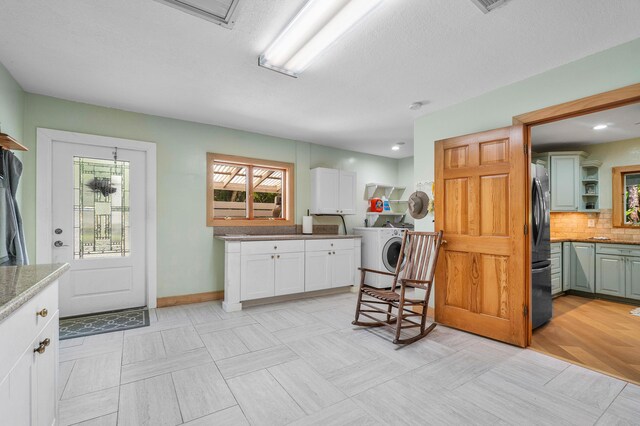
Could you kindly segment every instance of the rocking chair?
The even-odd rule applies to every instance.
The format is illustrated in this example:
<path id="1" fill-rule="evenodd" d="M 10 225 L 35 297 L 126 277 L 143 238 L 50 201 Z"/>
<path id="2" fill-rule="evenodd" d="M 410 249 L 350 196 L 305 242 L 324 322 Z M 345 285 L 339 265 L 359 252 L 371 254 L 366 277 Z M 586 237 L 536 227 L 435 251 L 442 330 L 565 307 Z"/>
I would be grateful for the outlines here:
<path id="1" fill-rule="evenodd" d="M 434 322 L 426 328 L 426 322 L 428 302 L 433 282 L 437 260 L 442 240 L 442 231 L 437 233 L 425 232 L 415 232 L 406 230 L 404 234 L 399 258 L 396 267 L 395 273 L 391 273 L 364 268 L 359 268 L 361 272 L 361 279 L 355 316 L 354 325 L 371 327 L 388 326 L 395 328 L 394 344 L 407 344 L 412 343 L 426 336 L 436 327 Z M 365 277 L 369 273 L 393 276 L 392 289 L 379 289 L 365 284 Z M 400 340 L 402 329 L 420 327 L 417 335 Z M 406 295 L 407 288 L 425 290 L 422 298 L 414 294 Z M 368 318 L 373 321 L 360 321 L 360 315 Z M 411 317 L 420 317 L 420 322 L 412 321 Z M 421 312 L 413 311 L 417 306 Z"/>

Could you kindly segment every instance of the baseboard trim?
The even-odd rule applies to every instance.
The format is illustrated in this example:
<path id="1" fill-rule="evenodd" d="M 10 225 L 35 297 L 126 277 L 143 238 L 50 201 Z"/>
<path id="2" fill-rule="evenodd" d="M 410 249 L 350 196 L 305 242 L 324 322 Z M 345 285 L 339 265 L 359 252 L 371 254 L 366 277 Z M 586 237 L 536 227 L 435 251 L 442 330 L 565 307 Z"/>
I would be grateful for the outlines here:
<path id="1" fill-rule="evenodd" d="M 216 300 L 220 300 L 224 298 L 224 291 L 217 291 L 213 292 L 210 292 L 191 294 L 176 296 L 162 297 L 157 299 L 157 308 L 189 304 L 198 303 Z"/>

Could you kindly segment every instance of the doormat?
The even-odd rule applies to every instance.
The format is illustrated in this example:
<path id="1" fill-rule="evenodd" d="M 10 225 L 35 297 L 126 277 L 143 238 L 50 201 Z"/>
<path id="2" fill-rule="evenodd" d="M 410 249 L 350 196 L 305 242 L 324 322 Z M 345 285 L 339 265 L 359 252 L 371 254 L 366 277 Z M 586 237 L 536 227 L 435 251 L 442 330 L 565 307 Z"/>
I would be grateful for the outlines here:
<path id="1" fill-rule="evenodd" d="M 149 326 L 149 311 L 145 308 L 131 309 L 79 316 L 64 318 L 59 320 L 59 339 L 62 340 L 93 335 L 138 328 Z"/>
<path id="2" fill-rule="evenodd" d="M 640 308 L 637 308 L 630 311 L 631 316 L 632 315 L 636 316 L 640 316 Z"/>

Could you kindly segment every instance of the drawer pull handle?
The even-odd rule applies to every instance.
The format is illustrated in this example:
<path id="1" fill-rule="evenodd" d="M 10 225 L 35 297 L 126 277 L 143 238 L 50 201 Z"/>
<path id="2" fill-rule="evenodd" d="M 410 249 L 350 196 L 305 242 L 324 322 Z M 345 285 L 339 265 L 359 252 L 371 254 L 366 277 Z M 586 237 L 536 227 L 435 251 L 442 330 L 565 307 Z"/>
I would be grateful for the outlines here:
<path id="1" fill-rule="evenodd" d="M 271 259 L 274 259 L 274 255 L 271 255 Z"/>
<path id="2" fill-rule="evenodd" d="M 51 339 L 47 338 L 40 342 L 38 348 L 34 349 L 34 352 L 41 354 L 45 353 L 46 349 L 50 344 L 50 340 Z"/>
<path id="3" fill-rule="evenodd" d="M 280 257 L 280 255 L 277 255 L 278 260 Z"/>
<path id="4" fill-rule="evenodd" d="M 277 249 L 277 246 L 274 246 L 274 249 Z"/>
<path id="5" fill-rule="evenodd" d="M 332 254 L 329 250 L 328 254 L 331 255 Z"/>
<path id="6" fill-rule="evenodd" d="M 37 312 L 37 316 L 39 316 L 43 317 L 43 318 L 48 316 L 48 310 L 45 308 L 43 308 L 43 309 Z"/>
<path id="7" fill-rule="evenodd" d="M 332 253 L 334 256 L 336 254 L 334 250 Z"/>

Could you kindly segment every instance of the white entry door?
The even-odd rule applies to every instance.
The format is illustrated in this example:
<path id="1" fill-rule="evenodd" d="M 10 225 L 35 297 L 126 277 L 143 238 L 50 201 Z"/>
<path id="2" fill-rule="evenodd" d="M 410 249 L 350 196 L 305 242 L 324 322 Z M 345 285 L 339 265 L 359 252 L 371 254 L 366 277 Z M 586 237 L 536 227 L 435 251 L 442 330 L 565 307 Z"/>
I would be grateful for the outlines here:
<path id="1" fill-rule="evenodd" d="M 147 302 L 145 229 L 146 207 L 146 152 L 75 143 L 54 141 L 52 143 L 52 208 L 51 212 L 52 262 L 65 262 L 71 265 L 70 271 L 60 278 L 60 307 L 61 317 L 144 306 Z"/>

